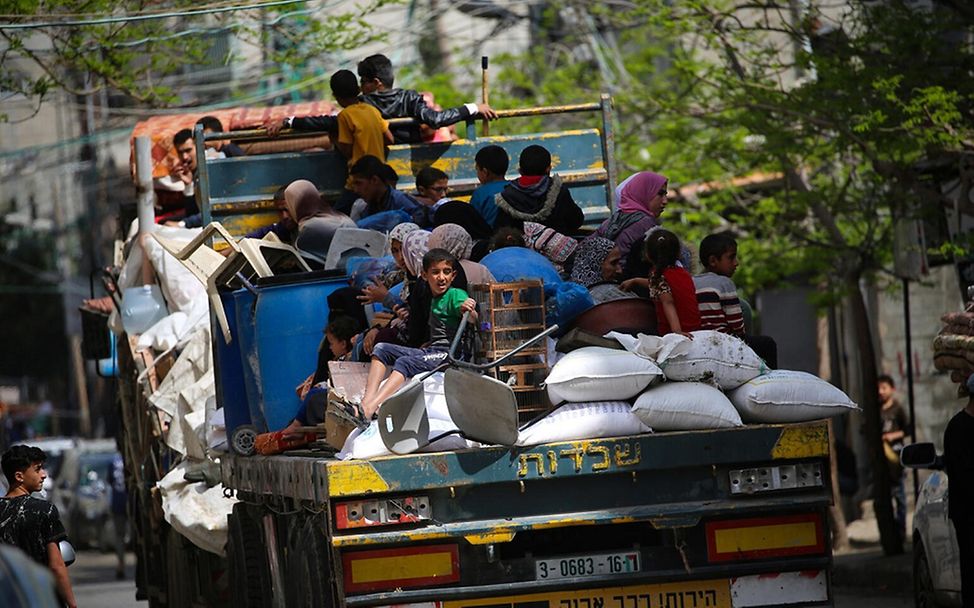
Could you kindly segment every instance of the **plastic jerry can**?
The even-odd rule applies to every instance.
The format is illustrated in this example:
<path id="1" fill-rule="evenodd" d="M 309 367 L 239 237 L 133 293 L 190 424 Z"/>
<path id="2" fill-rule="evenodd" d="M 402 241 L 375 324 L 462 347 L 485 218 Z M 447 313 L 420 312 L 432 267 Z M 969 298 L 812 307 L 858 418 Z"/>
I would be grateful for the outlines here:
<path id="1" fill-rule="evenodd" d="M 160 320 L 169 314 L 161 291 L 158 285 L 153 284 L 129 288 L 123 290 L 121 317 L 123 327 L 128 335 L 140 334 L 147 330 Z"/>

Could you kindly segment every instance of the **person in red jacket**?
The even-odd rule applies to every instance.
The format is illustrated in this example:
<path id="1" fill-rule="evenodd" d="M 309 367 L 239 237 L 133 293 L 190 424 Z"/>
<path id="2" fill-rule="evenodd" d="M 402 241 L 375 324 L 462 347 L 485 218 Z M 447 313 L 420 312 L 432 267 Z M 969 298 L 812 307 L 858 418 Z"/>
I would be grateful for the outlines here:
<path id="1" fill-rule="evenodd" d="M 701 329 L 700 313 L 693 278 L 680 262 L 681 245 L 677 236 L 668 230 L 655 229 L 646 236 L 644 248 L 646 260 L 653 266 L 648 277 L 629 279 L 622 284 L 623 290 L 631 290 L 635 285 L 640 285 L 648 289 L 656 307 L 658 334 L 676 333 L 692 338 L 689 332 Z"/>

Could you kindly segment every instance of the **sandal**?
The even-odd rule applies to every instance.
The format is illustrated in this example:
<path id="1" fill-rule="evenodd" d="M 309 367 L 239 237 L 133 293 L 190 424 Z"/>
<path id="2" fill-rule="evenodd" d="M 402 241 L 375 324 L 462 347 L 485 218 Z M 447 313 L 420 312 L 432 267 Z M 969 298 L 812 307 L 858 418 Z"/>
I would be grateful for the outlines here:
<path id="1" fill-rule="evenodd" d="M 353 403 L 338 395 L 328 401 L 335 409 L 338 416 L 345 419 L 361 429 L 369 426 L 370 422 L 365 416 L 360 404 Z"/>

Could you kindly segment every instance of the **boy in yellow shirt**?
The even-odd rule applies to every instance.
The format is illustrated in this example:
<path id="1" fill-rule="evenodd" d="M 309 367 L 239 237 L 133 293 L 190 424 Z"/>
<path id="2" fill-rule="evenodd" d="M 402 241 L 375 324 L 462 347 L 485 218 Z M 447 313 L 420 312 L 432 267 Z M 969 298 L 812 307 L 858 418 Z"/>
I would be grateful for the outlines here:
<path id="1" fill-rule="evenodd" d="M 338 103 L 343 109 L 337 116 L 338 130 L 335 147 L 347 158 L 349 169 L 363 156 L 371 155 L 383 160 L 387 157 L 385 145 L 393 143 L 393 137 L 388 127 L 388 123 L 374 106 L 362 102 L 359 97 L 360 90 L 355 74 L 348 70 L 339 70 L 331 78 L 330 83 L 333 95 Z M 349 176 L 343 193 L 335 205 L 335 209 L 347 213 L 353 203 L 358 197 L 351 189 L 352 176 Z"/>

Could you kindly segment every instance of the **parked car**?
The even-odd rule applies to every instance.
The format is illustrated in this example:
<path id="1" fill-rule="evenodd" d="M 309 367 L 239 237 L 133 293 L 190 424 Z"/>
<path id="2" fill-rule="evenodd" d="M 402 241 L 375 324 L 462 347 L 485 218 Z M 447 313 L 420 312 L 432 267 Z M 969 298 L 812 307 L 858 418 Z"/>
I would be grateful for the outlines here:
<path id="1" fill-rule="evenodd" d="M 913 524 L 914 595 L 916 608 L 961 607 L 959 553 L 953 525 L 948 518 L 948 481 L 946 473 L 943 469 L 942 456 L 937 454 L 934 443 L 919 443 L 906 446 L 901 453 L 901 460 L 904 466 L 915 469 L 928 469 L 932 472 L 922 486 L 916 502 Z"/>
<path id="2" fill-rule="evenodd" d="M 117 451 L 114 440 L 80 441 L 75 448 L 65 453 L 60 473 L 55 483 L 55 503 L 61 513 L 62 521 L 73 543 L 80 547 L 96 547 L 107 550 L 114 546 L 114 528 L 111 515 L 111 468 Z"/>

